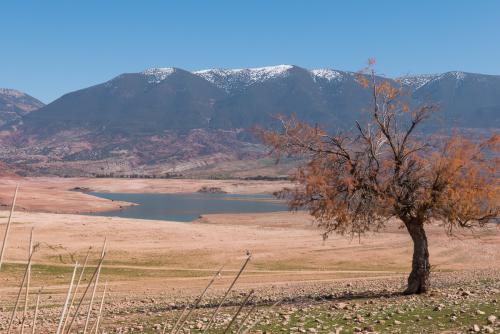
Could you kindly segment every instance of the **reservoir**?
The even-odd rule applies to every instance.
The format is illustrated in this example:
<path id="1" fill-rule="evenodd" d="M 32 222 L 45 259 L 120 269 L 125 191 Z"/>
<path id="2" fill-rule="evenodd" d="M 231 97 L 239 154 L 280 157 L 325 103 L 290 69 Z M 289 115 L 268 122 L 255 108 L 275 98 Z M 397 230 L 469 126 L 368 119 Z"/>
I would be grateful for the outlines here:
<path id="1" fill-rule="evenodd" d="M 288 210 L 286 203 L 277 199 L 271 195 L 216 194 L 204 193 L 160 194 L 156 193 L 152 194 L 142 193 L 100 193 L 92 192 L 88 194 L 95 196 L 112 200 L 130 202 L 137 204 L 137 205 L 126 207 L 120 210 L 95 213 L 91 215 L 122 217 L 127 218 L 161 220 L 166 220 L 184 222 L 190 222 L 196 219 L 201 215 L 205 214 L 232 213 L 260 213 L 282 211 Z"/>

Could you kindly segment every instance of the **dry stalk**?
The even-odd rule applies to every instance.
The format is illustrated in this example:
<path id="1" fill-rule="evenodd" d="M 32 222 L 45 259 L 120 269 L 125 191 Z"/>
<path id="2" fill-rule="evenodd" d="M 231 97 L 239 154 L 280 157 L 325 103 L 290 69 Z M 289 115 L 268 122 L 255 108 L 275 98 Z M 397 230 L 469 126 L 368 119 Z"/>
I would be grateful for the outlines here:
<path id="1" fill-rule="evenodd" d="M 62 309 L 60 318 L 58 326 L 56 332 L 56 334 L 60 334 L 61 332 L 64 321 L 65 315 L 66 317 L 66 312 L 72 292 L 72 290 L 78 266 L 78 262 L 76 262 L 74 268 L 71 279 L 68 289 L 66 297 L 65 302 Z"/>
<path id="2" fill-rule="evenodd" d="M 28 269 L 31 265 L 31 263 L 34 252 L 29 256 L 29 257 L 27 266 L 22 279 L 20 288 L 18 293 L 13 311 L 10 319 L 8 328 L 7 333 L 8 334 L 11 332 L 14 319 L 19 304 L 20 298 L 28 273 Z"/>
<path id="3" fill-rule="evenodd" d="M 75 319 L 78 317 L 79 311 L 83 303 L 85 297 L 92 283 L 98 272 L 99 271 L 104 259 L 105 255 L 105 250 L 103 246 L 103 248 L 102 255 L 95 270 L 94 270 L 93 274 L 84 291 L 80 299 L 74 314 L 69 324 L 69 325 L 68 329 L 66 333 L 70 333 L 71 330 L 73 326 Z"/>
<path id="4" fill-rule="evenodd" d="M 97 273 L 92 292 L 89 304 L 89 306 L 85 323 L 84 327 L 83 334 L 86 334 L 90 320 L 91 315 L 92 311 L 93 303 L 98 285 L 100 275 L 102 266 L 102 262 L 101 262 L 97 269 Z M 102 258 L 104 258 L 106 250 L 106 238 L 105 238 L 102 250 L 101 257 Z"/>
<path id="5" fill-rule="evenodd" d="M 14 210 L 18 192 L 19 186 L 17 183 L 14 195 L 10 212 L 6 227 L 6 228 L 3 241 L 1 250 L 0 251 L 0 271 L 2 265 L 4 254 L 6 247 L 9 232 L 11 224 L 11 222 Z"/>
<path id="6" fill-rule="evenodd" d="M 28 270 L 26 286 L 25 295 L 24 307 L 21 325 L 21 334 L 24 334 L 24 325 L 25 325 L 28 306 L 29 291 L 30 287 L 31 273 L 31 265 L 29 265 L 27 269 Z M 30 234 L 30 239 L 29 243 L 28 256 L 32 256 L 31 255 L 33 251 L 33 232 L 34 228 L 32 228 Z"/>
<path id="7" fill-rule="evenodd" d="M 172 334 L 179 324 L 180 322 L 187 310 L 187 306 L 186 308 L 184 308 L 179 317 L 175 323 L 170 333 Z M 166 328 L 166 324 L 165 323 L 164 331 L 165 333 Z"/>
<path id="8" fill-rule="evenodd" d="M 85 271 L 89 256 L 92 247 L 89 247 L 88 251 L 85 258 L 80 274 L 70 303 L 68 309 L 68 315 L 65 319 L 62 330 L 62 333 L 64 333 L 67 323 L 68 320 L 76 298 L 79 288 L 81 282 Z"/>
<path id="9" fill-rule="evenodd" d="M 163 329 L 162 334 L 166 334 L 167 325 L 167 321 L 165 321 L 163 325 Z"/>
<path id="10" fill-rule="evenodd" d="M 253 288 L 247 295 L 239 307 L 237 311 L 231 320 L 223 333 L 224 334 L 226 334 L 227 333 L 234 322 L 239 314 L 240 314 L 242 310 L 246 305 L 250 297 L 253 295 L 254 291 Z"/>
<path id="11" fill-rule="evenodd" d="M 95 321 L 90 329 L 89 333 L 93 333 L 96 327 L 97 323 L 97 320 L 96 323 Z"/>
<path id="12" fill-rule="evenodd" d="M 224 295 L 223 298 L 216 309 L 212 315 L 210 320 L 203 332 L 204 333 L 206 333 L 211 326 L 216 316 L 223 304 L 226 300 L 230 292 L 239 278 L 241 274 L 249 262 L 251 258 L 251 257 L 250 253 L 247 257 L 240 270 L 227 290 Z"/>
<path id="13" fill-rule="evenodd" d="M 236 333 L 236 334 L 240 334 L 243 329 L 245 324 L 249 317 L 253 312 L 256 308 L 257 304 L 254 304 L 247 313 L 243 319 Z"/>
<path id="14" fill-rule="evenodd" d="M 241 334 L 246 334 L 256 326 L 264 317 L 264 315 L 263 315 L 257 319 L 248 326 Z M 281 300 L 279 300 L 271 306 L 268 310 L 269 311 L 273 309 L 275 307 L 283 301 Z"/>
<path id="15" fill-rule="evenodd" d="M 31 334 L 35 334 L 36 333 L 35 328 L 36 330 L 36 323 L 38 315 L 39 306 L 41 293 L 43 289 L 43 287 L 39 289 L 37 297 L 35 306 L 35 310 L 33 319 L 32 328 Z"/>
<path id="16" fill-rule="evenodd" d="M 97 334 L 98 332 L 103 310 L 104 301 L 106 293 L 108 282 L 106 282 L 104 286 L 104 288 L 101 300 L 99 311 L 96 322 L 96 326 L 95 333 Z"/>
<path id="17" fill-rule="evenodd" d="M 181 314 L 176 324 L 172 329 L 171 334 L 175 334 L 180 330 L 181 330 L 184 325 L 189 319 L 189 318 L 193 311 L 197 308 L 207 291 L 214 282 L 220 275 L 224 266 L 221 266 L 221 267 L 214 275 L 211 280 L 200 295 L 195 302 L 194 307 L 190 308 L 187 314 L 182 322 L 177 329 L 177 325 L 178 323 L 182 317 L 183 314 Z M 190 307 L 187 304 L 184 310 L 185 311 Z"/>

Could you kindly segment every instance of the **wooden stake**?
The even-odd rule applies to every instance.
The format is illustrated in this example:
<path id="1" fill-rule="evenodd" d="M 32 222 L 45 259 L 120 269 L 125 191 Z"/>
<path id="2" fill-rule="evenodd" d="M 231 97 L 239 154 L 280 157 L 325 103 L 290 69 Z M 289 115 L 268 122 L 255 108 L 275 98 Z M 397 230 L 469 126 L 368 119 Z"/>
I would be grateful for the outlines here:
<path id="1" fill-rule="evenodd" d="M 173 327 L 171 331 L 171 334 L 172 334 L 179 324 L 180 322 L 187 310 L 187 306 L 186 308 L 184 308 L 176 322 Z M 164 330 L 164 332 L 166 328 L 165 326 Z"/>
<path id="2" fill-rule="evenodd" d="M 70 322 L 69 325 L 68 329 L 66 333 L 70 333 L 71 330 L 75 320 L 77 317 L 82 304 L 87 293 L 93 281 L 96 276 L 98 271 L 100 271 L 100 268 L 103 262 L 105 255 L 105 247 L 103 247 L 103 251 L 102 252 L 101 257 L 97 266 L 80 300 L 75 311 L 75 313 Z M 105 246 L 106 244 L 106 240 L 105 238 L 104 245 Z"/>
<path id="3" fill-rule="evenodd" d="M 18 192 L 19 186 L 17 183 L 14 195 L 10 212 L 5 232 L 1 250 L 0 251 L 0 271 L 2 265 L 4 254 L 6 247 L 9 232 L 11 224 L 11 222 L 14 210 Z"/>
<path id="4" fill-rule="evenodd" d="M 88 327 L 92 311 L 93 303 L 98 285 L 100 274 L 101 272 L 102 262 L 101 262 L 97 270 L 97 275 L 95 280 L 93 289 L 92 294 L 90 299 L 88 311 L 84 327 L 83 334 L 86 334 L 87 332 Z M 105 254 L 106 246 L 106 240 L 105 238 L 104 242 L 101 255 L 101 258 L 103 258 Z"/>
<path id="5" fill-rule="evenodd" d="M 242 322 L 236 333 L 236 334 L 240 334 L 243 329 L 246 322 L 249 317 L 253 312 L 256 308 L 257 304 L 254 304 L 251 308 L 247 313 Z"/>
<path id="6" fill-rule="evenodd" d="M 24 307 L 21 326 L 21 334 L 24 334 L 24 325 L 26 320 L 28 305 L 29 291 L 30 287 L 31 271 L 31 265 L 29 265 L 27 269 L 28 269 L 27 284 L 26 282 L 25 298 Z M 34 228 L 31 229 L 29 245 L 28 256 L 32 256 L 31 255 L 33 251 L 33 232 Z"/>
<path id="7" fill-rule="evenodd" d="M 240 334 L 246 334 L 258 324 L 263 319 L 264 315 L 263 315 L 260 317 L 252 323 Z M 268 310 L 268 311 L 271 310 L 279 304 L 283 300 L 279 300 L 271 306 Z"/>
<path id="8" fill-rule="evenodd" d="M 32 330 L 31 334 L 35 334 L 36 324 L 37 319 L 38 315 L 39 306 L 40 300 L 40 296 L 43 289 L 43 288 L 44 287 L 40 288 L 38 293 L 36 301 L 34 317 L 33 319 Z"/>
<path id="9" fill-rule="evenodd" d="M 64 305 L 61 314 L 58 327 L 57 326 L 56 334 L 60 334 L 61 332 L 64 321 L 65 315 L 66 317 L 66 312 L 72 292 L 72 290 L 77 270 L 78 266 L 78 262 L 76 262 L 74 268 L 72 276 L 68 290 Z"/>
<path id="10" fill-rule="evenodd" d="M 76 285 L 70 304 L 68 308 L 68 315 L 65 319 L 62 330 L 61 332 L 64 333 L 71 311 L 72 308 L 78 292 L 79 287 L 85 271 L 89 256 L 92 247 L 89 247 L 88 251 L 85 258 L 80 274 L 79 278 Z"/>
<path id="11" fill-rule="evenodd" d="M 9 323 L 7 334 L 10 334 L 12 327 L 15 315 L 16 314 L 19 303 L 20 298 L 24 284 L 26 280 L 28 272 L 28 269 L 31 264 L 33 253 L 29 257 L 27 266 L 25 271 L 23 277 L 19 291 L 16 300 L 15 304 Z"/>
<path id="12" fill-rule="evenodd" d="M 96 328 L 95 333 L 98 334 L 99 327 L 102 315 L 103 308 L 107 287 L 108 282 L 106 282 L 104 288 L 101 300 L 98 316 L 96 322 Z"/>
<path id="13" fill-rule="evenodd" d="M 221 267 L 214 275 L 211 280 L 205 288 L 201 294 L 196 301 L 193 307 L 189 309 L 189 311 L 182 322 L 179 326 L 180 327 L 176 328 L 177 324 L 180 320 L 183 314 L 179 317 L 179 319 L 176 323 L 176 324 L 172 329 L 171 334 L 175 334 L 180 330 L 181 330 L 184 325 L 188 320 L 191 314 L 198 306 L 207 291 L 214 282 L 220 275 L 224 266 L 221 266 Z M 190 307 L 187 304 L 184 310 L 185 311 Z"/>
<path id="14" fill-rule="evenodd" d="M 247 303 L 250 297 L 254 292 L 254 290 L 251 290 L 245 298 L 238 309 L 236 313 L 232 318 L 230 322 L 223 333 L 224 334 L 226 334 L 229 330 L 232 325 L 243 308 Z"/>
<path id="15" fill-rule="evenodd" d="M 209 322 L 203 332 L 204 333 L 206 333 L 212 324 L 218 312 L 227 298 L 230 292 L 239 278 L 241 274 L 250 260 L 252 258 L 251 257 L 250 253 L 247 257 L 240 270 L 226 292 L 222 299 L 217 308 L 212 315 L 212 316 Z"/>

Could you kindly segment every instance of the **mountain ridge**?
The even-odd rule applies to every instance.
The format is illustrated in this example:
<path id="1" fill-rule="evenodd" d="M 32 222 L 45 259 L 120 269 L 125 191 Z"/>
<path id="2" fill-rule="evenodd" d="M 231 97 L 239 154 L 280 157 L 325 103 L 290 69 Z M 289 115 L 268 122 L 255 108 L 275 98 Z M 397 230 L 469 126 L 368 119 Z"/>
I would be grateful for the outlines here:
<path id="1" fill-rule="evenodd" d="M 246 69 L 216 69 L 189 71 L 178 68 L 152 68 L 136 73 L 123 73 L 103 83 L 72 92 L 35 111 L 22 115 L 20 124 L 0 141 L 0 159 L 28 174 L 85 175 L 126 175 L 130 174 L 159 175 L 179 174 L 191 175 L 217 169 L 218 165 L 244 160 L 250 165 L 265 157 L 266 149 L 256 142 L 249 129 L 256 125 L 271 126 L 273 114 L 295 115 L 301 120 L 319 125 L 331 131 L 348 128 L 365 117 L 363 110 L 370 104 L 370 93 L 359 85 L 356 79 L 358 73 L 331 69 L 308 69 L 291 65 L 272 66 Z M 454 127 L 482 132 L 500 128 L 500 76 L 453 71 L 434 75 L 405 76 L 396 79 L 380 77 L 376 80 L 386 80 L 407 88 L 410 104 L 430 102 L 438 104 L 441 108 L 440 117 L 429 122 L 428 131 Z"/>

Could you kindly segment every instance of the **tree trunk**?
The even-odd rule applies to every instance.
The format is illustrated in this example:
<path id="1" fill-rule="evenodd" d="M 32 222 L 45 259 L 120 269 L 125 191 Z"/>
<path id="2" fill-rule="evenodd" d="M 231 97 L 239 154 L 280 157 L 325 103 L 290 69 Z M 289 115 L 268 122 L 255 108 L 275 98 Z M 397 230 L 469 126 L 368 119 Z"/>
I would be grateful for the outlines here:
<path id="1" fill-rule="evenodd" d="M 414 249 L 412 263 L 412 270 L 408 278 L 408 286 L 404 294 L 417 294 L 426 293 L 430 287 L 430 268 L 428 247 L 428 243 L 423 224 L 423 222 L 415 221 L 410 221 L 405 224 L 414 244 Z"/>

